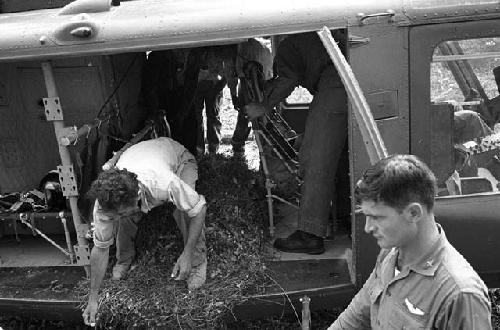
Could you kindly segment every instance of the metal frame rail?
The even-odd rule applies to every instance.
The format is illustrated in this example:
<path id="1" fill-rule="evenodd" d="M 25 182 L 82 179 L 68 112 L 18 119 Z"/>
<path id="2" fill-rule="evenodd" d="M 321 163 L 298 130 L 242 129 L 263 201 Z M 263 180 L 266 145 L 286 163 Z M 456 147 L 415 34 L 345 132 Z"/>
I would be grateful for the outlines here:
<path id="1" fill-rule="evenodd" d="M 76 179 L 71 161 L 70 153 L 68 147 L 60 143 L 60 137 L 62 133 L 67 131 L 64 125 L 64 120 L 62 107 L 59 99 L 51 61 L 46 61 L 41 64 L 47 92 L 47 98 L 43 99 L 47 121 L 52 121 L 57 142 L 62 165 L 58 166 L 59 178 L 63 194 L 69 201 L 73 221 L 77 235 L 77 245 L 73 246 L 75 259 L 71 260 L 72 263 L 83 266 L 88 277 L 90 274 L 90 251 L 86 237 L 89 226 L 82 221 L 77 204 L 78 200 L 78 193 Z"/>
<path id="2" fill-rule="evenodd" d="M 274 220 L 273 201 L 274 199 L 292 206 L 298 209 L 298 205 L 291 202 L 273 193 L 272 189 L 276 186 L 271 177 L 265 155 L 264 142 L 271 148 L 273 152 L 282 162 L 300 185 L 300 180 L 298 177 L 298 156 L 296 151 L 290 143 L 294 139 L 298 136 L 295 133 L 291 135 L 285 132 L 294 132 L 281 115 L 275 111 L 273 111 L 260 118 L 252 121 L 252 126 L 258 148 L 263 170 L 265 177 L 265 184 L 269 218 L 269 231 L 271 236 L 274 236 Z M 264 99 L 262 84 L 263 77 L 259 70 L 259 66 L 249 65 L 245 71 L 245 78 L 247 85 L 249 98 L 254 102 L 262 103 Z"/>
<path id="3" fill-rule="evenodd" d="M 42 237 L 55 247 L 68 256 L 72 264 L 84 266 L 87 276 L 89 275 L 90 253 L 87 238 L 89 229 L 89 225 L 83 222 L 77 205 L 78 199 L 78 194 L 77 185 L 69 150 L 69 146 L 77 141 L 81 137 L 87 135 L 91 130 L 100 126 L 102 122 L 110 119 L 95 119 L 92 123 L 84 125 L 78 129 L 75 127 L 65 127 L 64 121 L 63 110 L 59 99 L 51 61 L 46 61 L 41 64 L 47 92 L 47 97 L 43 99 L 45 110 L 46 120 L 52 122 L 54 129 L 62 165 L 58 166 L 59 178 L 63 194 L 69 201 L 73 223 L 76 231 L 78 244 L 73 246 L 66 222 L 67 217 L 63 211 L 56 216 L 60 218 L 64 228 L 67 249 L 60 246 L 37 228 L 34 224 L 34 218 L 46 218 L 49 213 L 27 213 L 13 214 L 2 217 L 13 219 L 15 226 L 16 221 L 20 221 Z M 106 163 L 104 167 L 113 165 L 117 160 L 124 150 L 140 140 L 151 130 L 154 132 L 153 123 L 151 122 L 141 131 Z M 168 123 L 165 118 L 165 123 L 168 128 Z M 16 234 L 16 239 L 19 239 Z"/>

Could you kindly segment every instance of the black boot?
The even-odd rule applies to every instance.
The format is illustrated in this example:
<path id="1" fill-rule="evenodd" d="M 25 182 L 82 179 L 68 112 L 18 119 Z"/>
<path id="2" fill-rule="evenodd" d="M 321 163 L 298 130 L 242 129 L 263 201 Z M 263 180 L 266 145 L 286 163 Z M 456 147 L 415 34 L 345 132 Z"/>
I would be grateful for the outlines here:
<path id="1" fill-rule="evenodd" d="M 300 230 L 298 230 L 286 238 L 277 238 L 274 243 L 274 248 L 284 252 L 299 253 L 317 254 L 321 254 L 325 252 L 323 238 L 317 236 Z"/>

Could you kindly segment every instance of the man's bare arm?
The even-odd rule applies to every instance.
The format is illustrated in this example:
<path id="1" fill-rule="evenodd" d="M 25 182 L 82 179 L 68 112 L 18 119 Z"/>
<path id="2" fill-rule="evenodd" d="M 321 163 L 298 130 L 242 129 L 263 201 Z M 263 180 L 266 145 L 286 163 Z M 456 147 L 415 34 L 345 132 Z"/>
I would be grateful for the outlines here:
<path id="1" fill-rule="evenodd" d="M 98 296 L 98 291 L 101 285 L 105 272 L 107 268 L 109 257 L 109 248 L 101 248 L 94 246 L 91 252 L 90 260 L 91 268 L 91 285 L 89 299 L 93 299 L 97 300 Z"/>
<path id="2" fill-rule="evenodd" d="M 96 321 L 95 322 L 95 317 L 97 312 L 98 302 L 98 292 L 102 282 L 108 263 L 109 252 L 109 248 L 101 248 L 94 246 L 91 252 L 90 260 L 91 272 L 91 280 L 89 297 L 87 306 L 83 314 L 84 321 L 86 325 L 94 326 Z"/>
<path id="3" fill-rule="evenodd" d="M 206 211 L 206 206 L 203 206 L 199 213 L 195 217 L 190 217 L 187 241 L 185 245 L 182 253 L 178 259 L 175 265 L 171 276 L 176 278 L 176 280 L 183 280 L 187 278 L 191 270 L 193 253 L 197 242 L 202 230 L 204 224 Z"/>

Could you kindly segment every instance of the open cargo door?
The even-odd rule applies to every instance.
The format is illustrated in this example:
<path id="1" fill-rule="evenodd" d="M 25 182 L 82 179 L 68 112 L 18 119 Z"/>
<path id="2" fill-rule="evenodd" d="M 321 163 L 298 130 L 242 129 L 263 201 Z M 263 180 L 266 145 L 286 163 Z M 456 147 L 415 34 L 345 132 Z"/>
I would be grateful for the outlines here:
<path id="1" fill-rule="evenodd" d="M 349 27 L 350 55 L 350 64 L 369 105 L 382 139 L 385 143 L 388 154 L 409 152 L 408 78 L 407 35 L 407 29 L 403 27 L 396 29 L 386 24 L 388 18 L 382 17 L 383 23 L 379 23 L 377 19 L 366 18 L 363 25 Z M 380 250 L 373 238 L 364 232 L 365 219 L 363 215 L 358 214 L 355 216 L 353 233 L 354 261 L 357 276 L 356 283 L 361 286 L 372 271 L 377 255 Z M 351 115 L 349 136 L 350 144 L 350 153 L 352 160 L 351 187 L 359 180 L 364 170 L 370 166 L 370 158 L 366 150 L 366 145 L 361 133 L 359 125 Z M 354 109 L 352 102 L 349 108 Z"/>

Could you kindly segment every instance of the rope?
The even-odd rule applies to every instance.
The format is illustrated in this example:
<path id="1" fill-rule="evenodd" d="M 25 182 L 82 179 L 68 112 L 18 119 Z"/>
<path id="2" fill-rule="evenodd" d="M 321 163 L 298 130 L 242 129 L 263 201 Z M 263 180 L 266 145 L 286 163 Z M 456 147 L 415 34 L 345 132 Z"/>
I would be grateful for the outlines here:
<path id="1" fill-rule="evenodd" d="M 99 110 L 97 117 L 98 118 L 99 118 L 102 112 L 112 98 L 116 93 L 123 82 L 128 75 L 139 54 L 136 54 L 136 55 L 130 63 L 126 70 L 124 74 L 121 78 L 119 82 L 113 91 L 104 103 Z"/>

